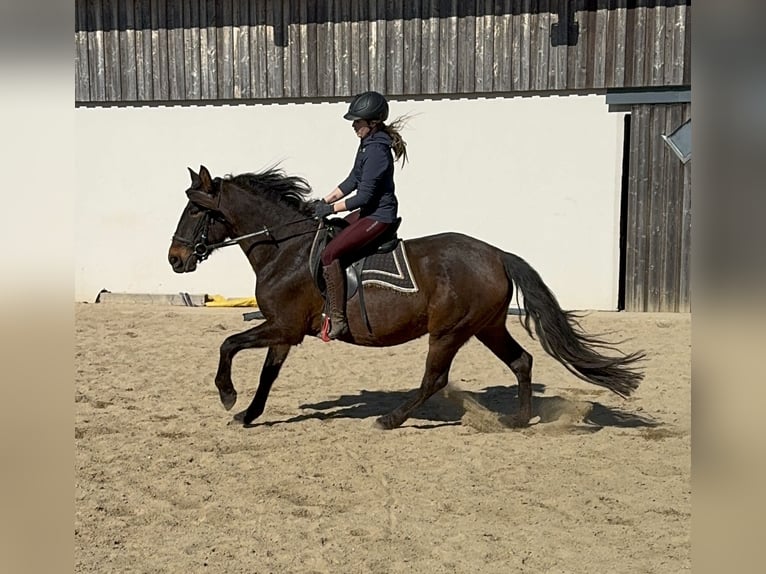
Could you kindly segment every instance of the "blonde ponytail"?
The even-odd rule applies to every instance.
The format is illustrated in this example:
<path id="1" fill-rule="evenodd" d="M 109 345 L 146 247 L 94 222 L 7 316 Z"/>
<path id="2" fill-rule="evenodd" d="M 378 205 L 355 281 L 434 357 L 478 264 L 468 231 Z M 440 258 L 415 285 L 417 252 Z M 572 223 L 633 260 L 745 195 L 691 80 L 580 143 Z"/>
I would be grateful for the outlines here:
<path id="1" fill-rule="evenodd" d="M 391 147 L 394 153 L 395 161 L 401 160 L 402 168 L 408 160 L 406 142 L 402 137 L 400 131 L 406 124 L 409 119 L 409 116 L 401 116 L 393 121 L 389 124 L 381 123 L 379 129 L 383 131 L 389 135 L 392 141 Z"/>

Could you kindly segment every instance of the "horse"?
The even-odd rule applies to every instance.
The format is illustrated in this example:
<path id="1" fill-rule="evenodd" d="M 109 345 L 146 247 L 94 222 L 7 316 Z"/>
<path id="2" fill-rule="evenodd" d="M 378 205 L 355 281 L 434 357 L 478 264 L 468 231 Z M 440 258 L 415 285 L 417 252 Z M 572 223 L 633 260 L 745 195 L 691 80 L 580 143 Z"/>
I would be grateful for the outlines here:
<path id="1" fill-rule="evenodd" d="M 562 310 L 556 298 L 535 269 L 520 257 L 465 234 L 449 232 L 404 240 L 413 277 L 418 285 L 416 292 L 403 292 L 375 285 L 360 287 L 347 306 L 349 332 L 337 340 L 356 345 L 378 347 L 395 346 L 428 334 L 428 351 L 420 387 L 401 405 L 375 420 L 381 429 L 396 429 L 426 400 L 447 385 L 450 368 L 457 351 L 474 336 L 514 373 L 518 387 L 518 412 L 506 423 L 513 427 L 526 427 L 532 418 L 532 356 L 512 336 L 505 325 L 515 286 L 522 295 L 520 322 L 531 337 L 537 337 L 543 349 L 579 379 L 606 388 L 624 398 L 635 392 L 644 376 L 638 362 L 645 358 L 645 352 L 623 353 L 616 345 L 584 331 L 579 324 L 579 314 Z M 234 420 L 248 426 L 264 412 L 269 393 L 292 347 L 301 343 L 306 336 L 319 336 L 322 328 L 324 299 L 309 263 L 317 234 L 327 227 L 328 221 L 313 216 L 311 189 L 305 178 L 287 175 L 278 165 L 260 172 L 213 177 L 204 165 L 197 173 L 188 167 L 192 185 L 185 191 L 188 201 L 182 212 L 168 252 L 168 261 L 175 273 L 190 273 L 216 249 L 239 244 L 257 277 L 255 294 L 264 322 L 222 341 L 215 381 L 224 409 L 231 410 L 238 396 L 231 378 L 232 359 L 243 349 L 268 348 L 255 394 L 247 409 L 235 415 Z M 363 290 L 366 315 L 353 303 Z"/>

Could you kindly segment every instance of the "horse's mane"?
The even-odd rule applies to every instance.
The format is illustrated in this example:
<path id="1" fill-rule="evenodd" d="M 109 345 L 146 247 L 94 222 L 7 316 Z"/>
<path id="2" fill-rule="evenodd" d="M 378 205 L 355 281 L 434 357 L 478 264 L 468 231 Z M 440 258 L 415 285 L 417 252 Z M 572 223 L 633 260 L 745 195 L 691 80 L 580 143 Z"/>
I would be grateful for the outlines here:
<path id="1" fill-rule="evenodd" d="M 304 215 L 312 215 L 313 211 L 309 203 L 308 199 L 312 192 L 310 185 L 304 178 L 297 176 L 288 176 L 281 168 L 273 167 L 259 173 L 244 173 L 236 175 L 227 175 L 224 179 L 233 183 L 239 187 L 266 197 L 275 203 L 282 202 L 290 206 Z"/>

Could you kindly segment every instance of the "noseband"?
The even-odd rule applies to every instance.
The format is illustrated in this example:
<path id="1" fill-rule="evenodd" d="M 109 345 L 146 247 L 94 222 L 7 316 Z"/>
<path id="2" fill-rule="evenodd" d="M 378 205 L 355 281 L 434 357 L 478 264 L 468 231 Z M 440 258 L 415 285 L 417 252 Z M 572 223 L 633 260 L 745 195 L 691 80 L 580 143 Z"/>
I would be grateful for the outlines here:
<path id="1" fill-rule="evenodd" d="M 203 210 L 203 216 L 197 224 L 193 232 L 191 240 L 187 239 L 176 234 L 173 235 L 173 239 L 191 248 L 198 261 L 203 261 L 207 259 L 217 245 L 208 245 L 207 240 L 211 220 L 217 219 L 210 210 Z"/>

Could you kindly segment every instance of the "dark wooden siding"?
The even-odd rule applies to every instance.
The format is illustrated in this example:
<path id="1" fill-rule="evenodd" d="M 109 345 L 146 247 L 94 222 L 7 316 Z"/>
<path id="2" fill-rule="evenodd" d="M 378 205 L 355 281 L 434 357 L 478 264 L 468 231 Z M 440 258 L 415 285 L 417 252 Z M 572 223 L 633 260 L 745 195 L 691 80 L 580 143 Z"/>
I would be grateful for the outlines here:
<path id="1" fill-rule="evenodd" d="M 402 95 L 547 92 L 690 84 L 690 0 L 239 0 L 75 0 L 76 102 L 136 102 L 345 97 L 372 88 L 391 96 Z"/>
<path id="2" fill-rule="evenodd" d="M 691 196 L 691 162 L 683 164 L 664 142 L 661 135 L 670 133 L 691 117 L 691 104 L 653 105 L 634 105 L 631 112 L 630 161 L 628 186 L 625 267 L 625 308 L 629 311 L 649 311 L 690 312 Z"/>

